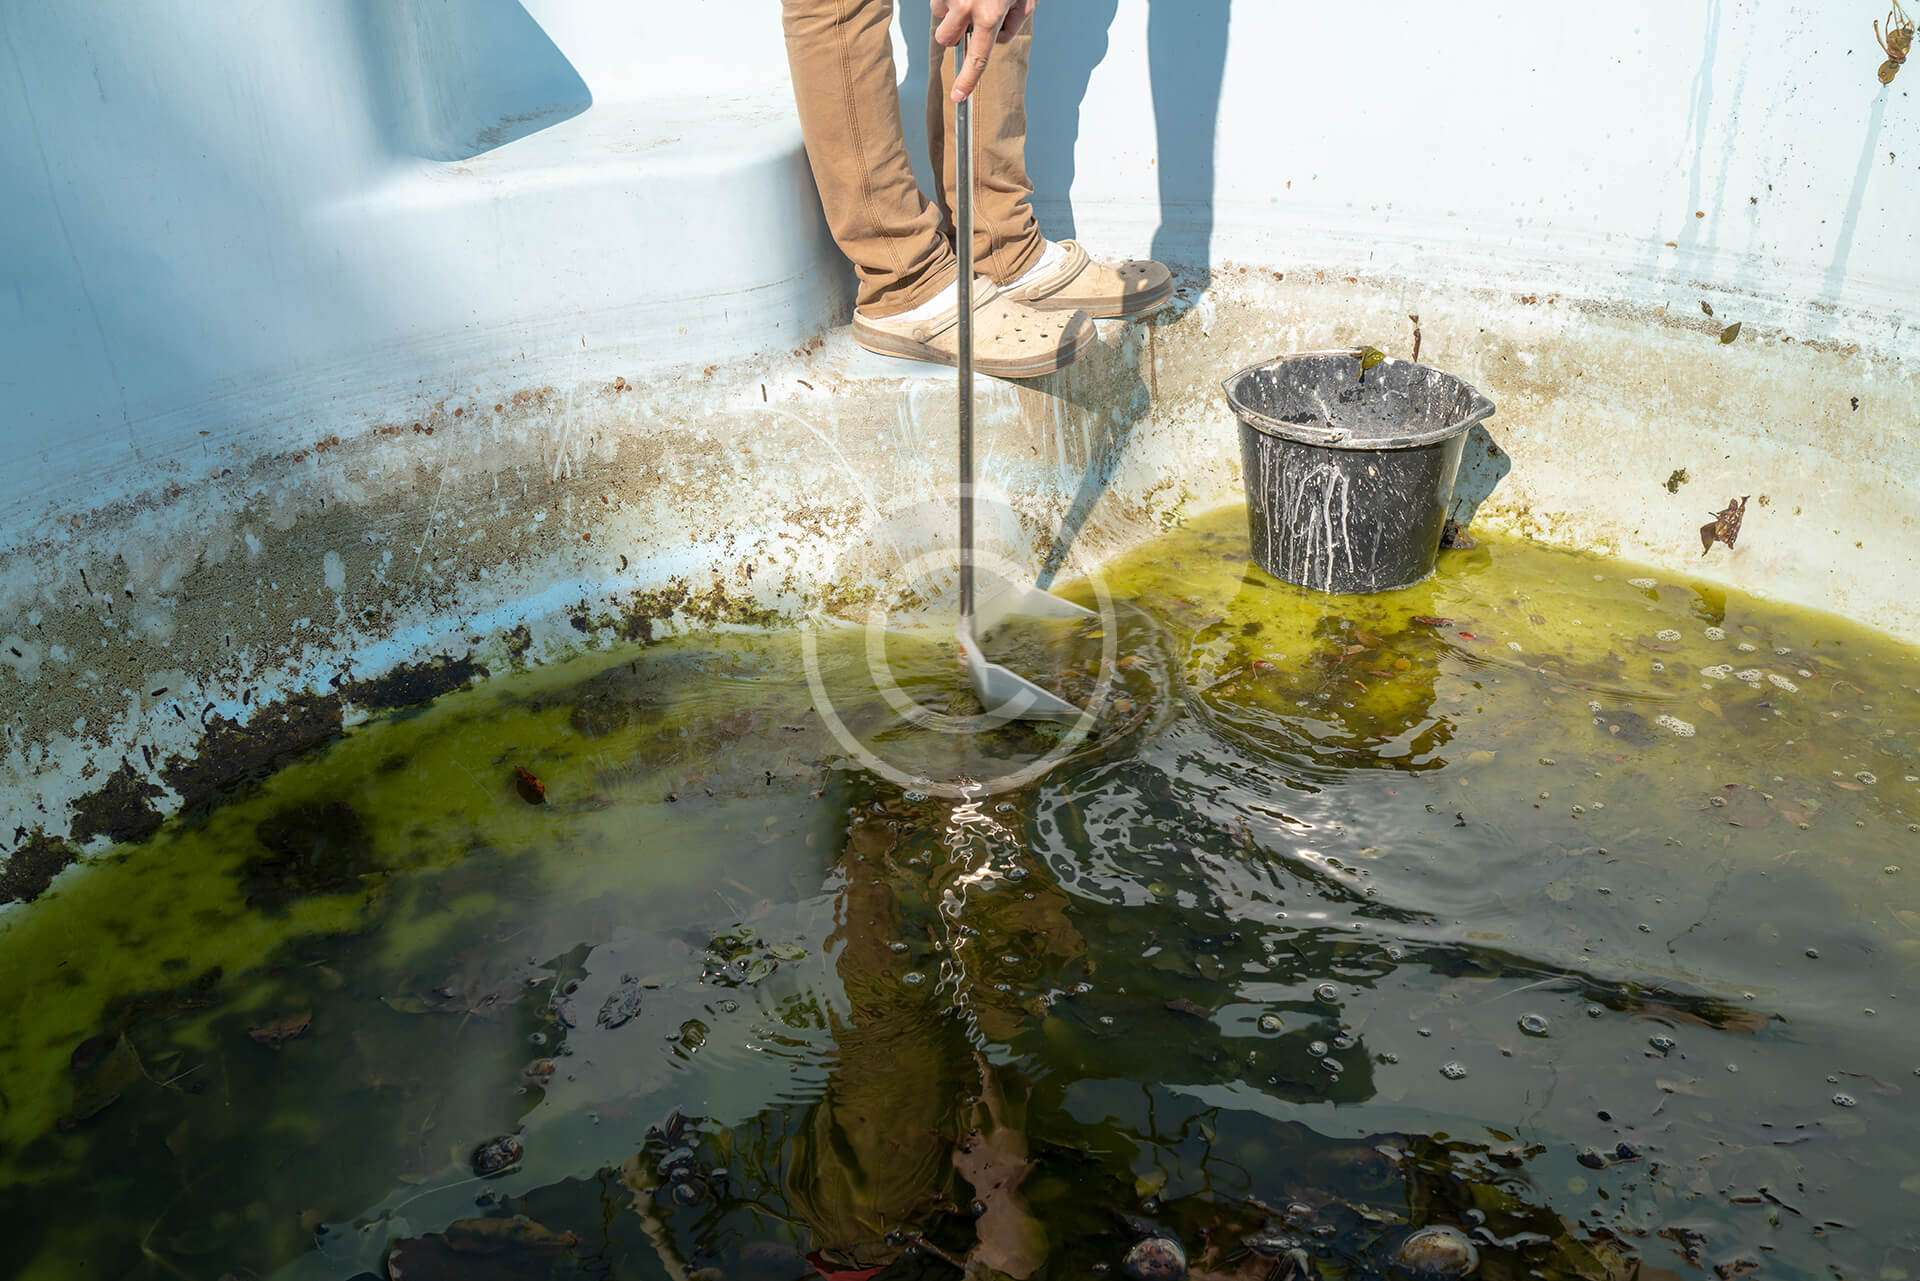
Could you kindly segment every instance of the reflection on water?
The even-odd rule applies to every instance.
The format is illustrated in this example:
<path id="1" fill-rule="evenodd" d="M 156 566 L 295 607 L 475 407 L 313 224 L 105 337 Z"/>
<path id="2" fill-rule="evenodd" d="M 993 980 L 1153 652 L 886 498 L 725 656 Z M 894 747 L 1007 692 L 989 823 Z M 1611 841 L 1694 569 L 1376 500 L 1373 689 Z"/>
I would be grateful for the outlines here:
<path id="1" fill-rule="evenodd" d="M 206 815 L 68 877 L 42 902 L 0 918 L 0 1275 L 23 1277 L 729 1278 L 1168 1275 L 1175 1244 L 1195 1278 L 1408 1275 L 1411 1231 L 1445 1224 L 1468 1234 L 1485 1277 L 1920 1275 L 1919 1033 L 1909 1010 L 1920 930 L 1913 858 L 1920 807 L 1920 658 L 1866 632 L 1592 559 L 1496 541 L 1447 557 L 1436 580 L 1385 599 L 1313 598 L 1249 570 L 1235 512 L 1151 546 L 1118 571 L 1120 685 L 1092 741 L 1027 789 L 956 802 L 896 788 L 848 763 L 812 714 L 796 641 L 783 635 L 675 642 L 507 679 L 355 735 Z M 826 675 L 849 727 L 925 765 L 1040 755 L 1058 729 L 1013 726 L 985 748 L 914 740 L 866 687 L 858 637 L 826 644 Z M 944 649 L 900 640 L 889 655 L 901 686 L 930 705 L 963 704 L 964 676 Z M 1097 636 L 1026 636 L 1016 665 L 1082 695 Z"/>

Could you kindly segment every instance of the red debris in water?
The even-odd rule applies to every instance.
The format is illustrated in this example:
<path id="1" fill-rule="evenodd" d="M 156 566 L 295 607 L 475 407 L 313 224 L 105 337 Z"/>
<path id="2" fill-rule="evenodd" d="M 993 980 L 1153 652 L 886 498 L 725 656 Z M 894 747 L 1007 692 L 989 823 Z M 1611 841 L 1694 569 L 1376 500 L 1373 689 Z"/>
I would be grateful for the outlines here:
<path id="1" fill-rule="evenodd" d="M 546 787 L 542 780 L 524 766 L 516 766 L 514 773 L 514 781 L 516 790 L 522 799 L 530 804 L 544 804 L 546 800 Z"/>

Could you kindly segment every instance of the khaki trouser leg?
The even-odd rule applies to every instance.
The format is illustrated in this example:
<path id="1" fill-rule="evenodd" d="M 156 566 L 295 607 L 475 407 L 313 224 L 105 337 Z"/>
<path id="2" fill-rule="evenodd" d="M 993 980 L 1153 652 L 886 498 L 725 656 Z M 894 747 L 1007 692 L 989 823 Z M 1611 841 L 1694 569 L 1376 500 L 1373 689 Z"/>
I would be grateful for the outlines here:
<path id="1" fill-rule="evenodd" d="M 891 43 L 892 0 L 783 0 L 783 24 L 804 141 L 830 230 L 858 275 L 857 308 L 876 319 L 900 313 L 924 301 L 953 280 L 954 257 L 940 212 L 919 190 L 906 154 L 900 118 Z"/>
<path id="2" fill-rule="evenodd" d="M 975 146 L 975 270 L 1003 284 L 1024 273 L 1043 250 L 1045 243 L 1030 205 L 1032 190 L 1024 159 L 1026 129 L 1025 92 L 1032 37 L 1032 19 L 1023 31 L 1006 44 L 997 45 L 973 95 L 972 121 Z M 932 171 L 938 176 L 940 211 L 951 237 L 955 176 L 953 149 L 954 107 L 950 95 L 956 74 L 954 50 L 932 45 L 927 106 L 927 127 Z"/>

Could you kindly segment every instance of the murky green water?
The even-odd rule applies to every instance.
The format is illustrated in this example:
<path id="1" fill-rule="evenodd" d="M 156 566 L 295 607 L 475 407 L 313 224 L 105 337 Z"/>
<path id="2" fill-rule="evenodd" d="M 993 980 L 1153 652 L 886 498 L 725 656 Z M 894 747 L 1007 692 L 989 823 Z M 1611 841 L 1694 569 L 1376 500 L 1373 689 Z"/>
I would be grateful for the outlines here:
<path id="1" fill-rule="evenodd" d="M 1118 689 L 1095 734 L 1041 781 L 965 804 L 893 785 L 852 761 L 813 711 L 800 643 L 789 635 L 678 641 L 500 681 L 350 737 L 204 818 L 66 876 L 41 902 L 0 919 L 0 1275 L 39 1278 L 741 1278 L 1115 1275 L 1141 1235 L 1177 1237 L 1200 1278 L 1380 1274 L 1412 1226 L 1450 1223 L 1474 1235 L 1483 1276 L 1920 1276 L 1920 1031 L 1913 1006 L 1920 952 L 1920 655 L 1849 626 L 1595 560 L 1502 541 L 1447 555 L 1435 581 L 1382 600 L 1310 598 L 1250 569 L 1238 513 L 1221 513 L 1116 569 Z M 907 769 L 1001 774 L 1059 742 L 1059 729 L 1026 727 L 972 741 L 898 723 L 852 635 L 825 638 L 818 668 L 850 735 Z M 909 696 L 965 711 L 961 672 L 939 646 L 894 644 L 891 670 Z M 1083 629 L 1024 651 L 1084 698 L 1105 638 Z"/>

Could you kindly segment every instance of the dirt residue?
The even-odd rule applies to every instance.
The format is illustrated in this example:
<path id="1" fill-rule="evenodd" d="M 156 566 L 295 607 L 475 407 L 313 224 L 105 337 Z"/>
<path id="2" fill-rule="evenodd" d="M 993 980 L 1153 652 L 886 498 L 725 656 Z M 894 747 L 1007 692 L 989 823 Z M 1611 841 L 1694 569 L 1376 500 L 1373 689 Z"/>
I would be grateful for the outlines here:
<path id="1" fill-rule="evenodd" d="M 144 840 L 160 827 L 163 817 L 153 802 L 163 794 L 150 780 L 136 773 L 130 763 L 123 759 L 122 764 L 100 788 L 76 802 L 73 808 L 72 839 L 82 843 L 104 835 L 116 844 Z"/>
<path id="2" fill-rule="evenodd" d="M 176 757 L 161 768 L 162 779 L 180 796 L 183 813 L 203 812 L 226 792 L 242 784 L 266 778 L 289 759 L 335 739 L 342 733 L 341 699 L 337 696 L 300 695 L 281 705 L 261 709 L 244 725 L 222 716 L 210 719 L 207 732 L 193 758 Z"/>
<path id="3" fill-rule="evenodd" d="M 487 670 L 469 654 L 457 659 L 441 655 L 425 662 L 400 666 L 383 675 L 343 685 L 340 693 L 347 702 L 372 711 L 378 711 L 417 707 L 429 703 L 443 694 L 463 689 L 488 675 Z"/>
<path id="4" fill-rule="evenodd" d="M 31 903 L 43 893 L 57 874 L 77 859 L 77 852 L 68 844 L 36 830 L 0 864 L 0 903 L 22 902 Z"/>

